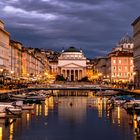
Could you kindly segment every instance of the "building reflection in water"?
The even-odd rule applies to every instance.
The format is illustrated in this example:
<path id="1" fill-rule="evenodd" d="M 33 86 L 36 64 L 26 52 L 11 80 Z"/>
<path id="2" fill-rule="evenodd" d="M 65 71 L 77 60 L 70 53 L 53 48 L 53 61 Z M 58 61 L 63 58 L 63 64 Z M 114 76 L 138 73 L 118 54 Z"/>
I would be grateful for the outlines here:
<path id="1" fill-rule="evenodd" d="M 102 106 L 103 108 L 102 104 L 103 106 L 102 98 L 98 98 L 98 103 L 97 101 L 98 107 L 98 117 L 101 118 L 102 118 Z"/>
<path id="2" fill-rule="evenodd" d="M 10 125 L 10 131 L 9 136 L 9 140 L 13 140 L 13 135 L 14 127 L 14 123 L 13 123 L 11 124 Z M 10 119 L 10 122 L 14 121 L 12 120 L 14 119 Z"/>
<path id="3" fill-rule="evenodd" d="M 58 107 L 58 111 L 59 119 L 65 120 L 69 121 L 73 123 L 79 123 L 83 122 L 84 118 L 85 120 L 86 114 L 86 109 L 87 99 L 84 97 L 61 97 L 59 101 L 61 102 Z"/>
<path id="4" fill-rule="evenodd" d="M 27 126 L 29 127 L 30 115 L 29 113 L 26 114 Z"/>
<path id="5" fill-rule="evenodd" d="M 49 109 L 53 109 L 54 107 L 54 97 L 50 96 L 52 97 L 46 98 L 46 99 L 44 103 L 42 104 L 35 104 L 35 115 L 38 116 L 45 115 L 43 116 L 48 116 L 48 113 Z"/>
<path id="6" fill-rule="evenodd" d="M 36 110 L 35 108 L 36 114 L 36 116 L 40 115 L 38 114 L 39 110 L 39 106 L 40 105 L 36 104 Z"/>
<path id="7" fill-rule="evenodd" d="M 43 104 L 35 104 L 34 107 L 34 115 L 29 111 L 23 113 L 22 118 L 15 122 L 10 124 L 8 129 L 2 126 L 2 128 L 0 125 L 0 140 L 5 140 L 6 134 L 4 133 L 7 133 L 7 137 L 9 137 L 9 140 L 13 140 L 16 135 L 15 133 L 19 134 L 20 135 L 24 129 L 25 132 L 27 128 L 28 129 L 30 125 L 30 121 L 32 121 L 33 117 L 35 121 L 42 116 L 49 117 L 49 110 L 55 109 L 54 108 L 55 102 L 59 100 L 59 104 L 56 104 L 58 110 L 58 115 L 59 119 L 63 121 L 67 121 L 75 125 L 78 123 L 82 123 L 86 119 L 87 111 L 88 110 L 89 111 L 94 111 L 97 115 L 92 118 L 97 117 L 101 119 L 102 118 L 108 120 L 105 122 L 110 122 L 111 126 L 112 125 L 120 126 L 119 127 L 123 132 L 127 133 L 128 129 L 130 129 L 130 127 L 128 124 L 130 119 L 130 115 L 128 115 L 124 109 L 120 107 L 117 107 L 111 111 L 107 110 L 106 104 L 107 106 L 107 98 L 97 97 L 93 97 L 91 92 L 88 97 L 84 97 L 78 96 L 77 97 L 73 96 L 65 97 L 53 97 L 47 98 Z M 131 116 L 131 120 L 133 121 L 132 126 L 135 130 L 137 127 L 136 115 L 132 115 L 134 116 Z M 90 110 L 86 107 L 90 104 Z M 10 119 L 9 121 L 11 122 L 14 120 Z M 72 94 L 70 91 L 67 93 Z M 79 93 L 74 93 L 77 94 Z"/>
<path id="8" fill-rule="evenodd" d="M 54 100 L 53 96 L 52 96 L 48 98 L 48 105 L 49 109 L 53 109 L 54 107 Z"/>
<path id="9" fill-rule="evenodd" d="M 46 116 L 48 116 L 48 108 L 49 104 L 48 101 L 48 97 L 45 101 L 45 105 L 44 114 Z"/>
<path id="10" fill-rule="evenodd" d="M 120 107 L 118 105 L 117 110 L 117 114 L 118 122 L 118 126 L 120 126 Z"/>
<path id="11" fill-rule="evenodd" d="M 0 140 L 2 140 L 3 134 L 3 129 L 4 128 L 0 127 Z"/>

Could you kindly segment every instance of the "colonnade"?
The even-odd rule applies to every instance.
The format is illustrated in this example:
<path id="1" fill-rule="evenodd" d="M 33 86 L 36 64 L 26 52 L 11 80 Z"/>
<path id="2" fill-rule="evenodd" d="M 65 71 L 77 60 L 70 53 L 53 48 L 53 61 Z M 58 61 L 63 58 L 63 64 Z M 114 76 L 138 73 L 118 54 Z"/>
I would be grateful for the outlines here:
<path id="1" fill-rule="evenodd" d="M 79 80 L 86 75 L 85 74 L 85 73 L 83 69 L 61 69 L 61 73 L 64 77 L 65 78 L 70 81 L 75 81 Z"/>

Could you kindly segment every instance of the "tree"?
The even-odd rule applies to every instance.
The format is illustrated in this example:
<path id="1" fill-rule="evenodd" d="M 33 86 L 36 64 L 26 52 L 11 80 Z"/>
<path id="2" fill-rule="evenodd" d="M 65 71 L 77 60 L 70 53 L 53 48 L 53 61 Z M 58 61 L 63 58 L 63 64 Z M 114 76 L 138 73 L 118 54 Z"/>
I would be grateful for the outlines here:
<path id="1" fill-rule="evenodd" d="M 66 79 L 62 76 L 64 75 L 57 75 L 56 77 L 56 81 L 66 81 Z"/>
<path id="2" fill-rule="evenodd" d="M 86 75 L 84 78 L 83 76 L 83 78 L 78 81 L 80 82 L 90 82 L 90 81 Z"/>

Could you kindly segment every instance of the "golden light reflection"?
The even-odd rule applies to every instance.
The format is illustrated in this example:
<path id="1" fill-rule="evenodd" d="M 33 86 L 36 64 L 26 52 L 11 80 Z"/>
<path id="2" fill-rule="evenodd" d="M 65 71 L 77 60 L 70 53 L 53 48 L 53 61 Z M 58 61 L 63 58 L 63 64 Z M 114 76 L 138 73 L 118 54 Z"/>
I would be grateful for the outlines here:
<path id="1" fill-rule="evenodd" d="M 4 128 L 0 127 L 0 140 L 2 140 L 3 134 L 2 128 L 3 129 Z"/>
<path id="2" fill-rule="evenodd" d="M 118 107 L 117 110 L 117 114 L 118 122 L 118 126 L 120 126 L 120 107 Z"/>
<path id="3" fill-rule="evenodd" d="M 52 109 L 54 108 L 54 103 L 53 96 L 49 97 L 48 100 L 49 108 Z"/>
<path id="4" fill-rule="evenodd" d="M 106 102 L 107 104 L 107 98 L 104 98 L 103 102 L 104 104 L 103 103 L 104 107 L 104 110 L 106 110 L 106 105 L 107 107 Z"/>
<path id="5" fill-rule="evenodd" d="M 40 115 L 38 114 L 38 110 L 39 108 L 37 103 L 36 108 L 36 116 Z"/>
<path id="6" fill-rule="evenodd" d="M 88 92 L 88 97 L 93 97 L 93 92 Z"/>
<path id="7" fill-rule="evenodd" d="M 134 114 L 133 119 L 133 123 L 134 131 L 137 127 L 137 116 L 138 115 Z"/>
<path id="8" fill-rule="evenodd" d="M 98 98 L 98 117 L 101 118 L 102 118 L 102 99 L 100 98 Z"/>
<path id="9" fill-rule="evenodd" d="M 39 115 L 43 114 L 42 113 L 42 105 L 39 105 Z"/>
<path id="10" fill-rule="evenodd" d="M 44 111 L 46 117 L 47 115 L 48 117 L 48 99 L 46 99 L 45 102 L 45 111 L 44 109 L 45 113 Z"/>
<path id="11" fill-rule="evenodd" d="M 26 114 L 27 126 L 29 126 L 30 114 L 28 113 Z"/>
<path id="12" fill-rule="evenodd" d="M 10 133 L 9 140 L 13 140 L 13 133 L 14 125 L 13 122 L 10 126 Z M 14 121 L 12 120 L 14 119 L 10 119 L 10 122 Z"/>
<path id="13" fill-rule="evenodd" d="M 27 121 L 31 120 L 30 119 L 30 114 L 28 113 L 27 112 L 26 117 Z"/>

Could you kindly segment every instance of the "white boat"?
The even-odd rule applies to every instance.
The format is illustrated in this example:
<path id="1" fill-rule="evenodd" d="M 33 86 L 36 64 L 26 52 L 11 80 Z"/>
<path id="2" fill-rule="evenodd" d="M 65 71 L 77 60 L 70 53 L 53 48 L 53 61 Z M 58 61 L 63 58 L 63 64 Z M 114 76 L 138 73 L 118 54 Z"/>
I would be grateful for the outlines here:
<path id="1" fill-rule="evenodd" d="M 104 96 L 117 95 L 115 94 L 119 93 L 119 91 L 111 90 L 106 90 L 104 91 L 100 89 L 96 94 L 96 95 L 100 96 Z"/>
<path id="2" fill-rule="evenodd" d="M 30 110 L 34 109 L 34 106 L 30 104 L 23 104 L 23 101 L 17 101 L 16 100 L 15 105 L 22 108 L 22 110 Z"/>
<path id="3" fill-rule="evenodd" d="M 10 95 L 9 98 L 12 100 L 16 101 L 20 101 L 33 100 L 39 100 L 44 101 L 46 98 L 46 96 L 44 96 L 33 94 L 26 94 L 28 95 L 22 94 L 16 94 L 18 95 L 12 94 L 14 95 Z"/>
<path id="4" fill-rule="evenodd" d="M 6 116 L 5 107 L 0 107 L 0 118 L 5 118 Z"/>
<path id="5" fill-rule="evenodd" d="M 11 94 L 13 95 L 9 95 L 9 98 L 13 100 L 25 100 L 27 97 L 27 95 L 23 94 L 19 94 L 15 95 L 17 94 Z"/>
<path id="6" fill-rule="evenodd" d="M 10 103 L 0 102 L 0 109 L 2 113 L 7 113 L 5 114 L 10 113 L 14 115 L 15 114 L 16 115 L 17 114 L 21 114 L 22 113 L 22 109 L 16 106 L 12 105 L 14 103 L 12 102 Z"/>
<path id="7" fill-rule="evenodd" d="M 32 105 L 26 105 L 26 104 L 22 106 L 22 109 L 25 110 L 33 110 L 34 108 L 34 106 Z"/>

